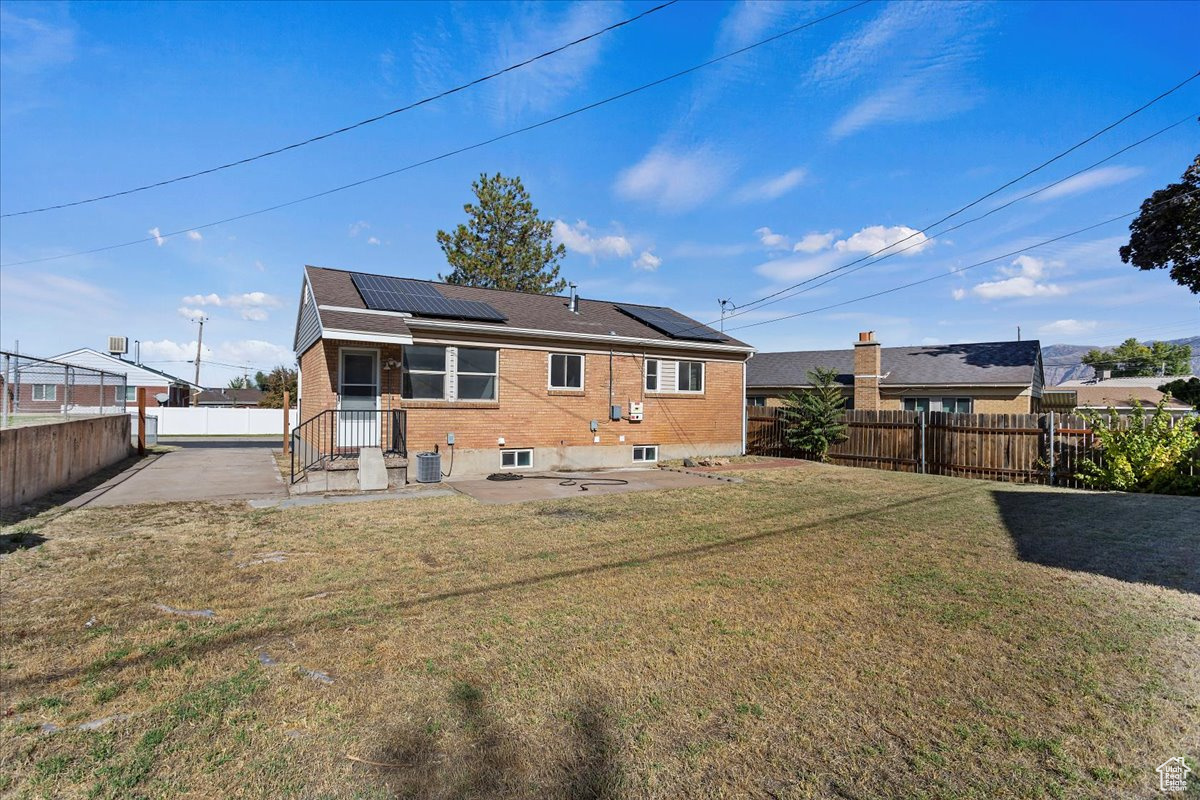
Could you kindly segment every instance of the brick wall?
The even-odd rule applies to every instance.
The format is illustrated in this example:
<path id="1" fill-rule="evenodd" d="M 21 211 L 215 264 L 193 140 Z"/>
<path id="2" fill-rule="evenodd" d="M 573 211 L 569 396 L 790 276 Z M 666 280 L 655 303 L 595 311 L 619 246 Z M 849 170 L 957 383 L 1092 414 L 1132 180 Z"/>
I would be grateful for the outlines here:
<path id="1" fill-rule="evenodd" d="M 583 391 L 548 390 L 548 350 L 519 347 L 500 347 L 498 397 L 495 402 L 406 400 L 400 397 L 401 371 L 382 370 L 382 408 L 407 408 L 407 432 L 409 453 L 446 446 L 446 433 L 454 432 L 458 449 L 499 449 L 498 438 L 505 438 L 504 448 L 562 448 L 594 445 L 589 421 L 598 420 L 600 445 L 660 444 L 700 447 L 714 442 L 740 445 L 742 434 L 742 360 L 718 361 L 695 353 L 684 356 L 666 351 L 646 353 L 651 357 L 705 361 L 704 393 L 697 395 L 644 393 L 643 388 L 643 354 L 618 353 L 613 356 L 613 400 L 627 416 L 630 400 L 644 402 L 644 422 L 609 420 L 609 354 L 585 352 Z M 336 408 L 339 347 L 378 348 L 382 362 L 401 359 L 401 347 L 322 339 L 301 356 L 301 420 L 307 419 L 326 408 Z M 487 346 L 483 341 L 460 340 L 464 345 Z"/>

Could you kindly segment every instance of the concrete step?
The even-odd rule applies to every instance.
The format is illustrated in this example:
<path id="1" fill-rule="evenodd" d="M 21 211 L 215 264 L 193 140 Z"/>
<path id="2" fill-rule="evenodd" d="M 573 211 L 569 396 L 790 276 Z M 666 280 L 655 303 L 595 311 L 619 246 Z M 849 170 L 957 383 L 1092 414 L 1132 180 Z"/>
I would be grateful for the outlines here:
<path id="1" fill-rule="evenodd" d="M 376 491 L 388 489 L 388 471 L 383 458 L 382 447 L 365 447 L 360 450 L 358 462 L 358 487 L 360 491 Z"/>

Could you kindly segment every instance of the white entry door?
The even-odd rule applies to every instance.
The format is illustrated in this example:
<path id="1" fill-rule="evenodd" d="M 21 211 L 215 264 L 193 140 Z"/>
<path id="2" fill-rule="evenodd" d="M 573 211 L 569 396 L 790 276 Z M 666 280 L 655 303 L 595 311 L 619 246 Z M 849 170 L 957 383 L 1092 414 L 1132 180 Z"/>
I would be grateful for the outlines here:
<path id="1" fill-rule="evenodd" d="M 337 415 L 337 444 L 341 448 L 380 447 L 379 393 L 379 352 L 374 350 L 344 348 L 340 351 L 339 380 L 339 409 Z"/>

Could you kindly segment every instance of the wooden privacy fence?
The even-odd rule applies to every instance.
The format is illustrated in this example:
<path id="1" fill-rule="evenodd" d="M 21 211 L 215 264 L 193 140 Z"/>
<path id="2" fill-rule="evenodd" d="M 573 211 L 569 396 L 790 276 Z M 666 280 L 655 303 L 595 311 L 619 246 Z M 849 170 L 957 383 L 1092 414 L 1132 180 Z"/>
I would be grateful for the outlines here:
<path id="1" fill-rule="evenodd" d="M 965 414 L 944 412 L 868 411 L 854 410 L 845 412 L 846 439 L 830 448 L 829 461 L 838 464 L 886 470 L 1077 487 L 1084 485 L 1075 474 L 1081 460 L 1102 459 L 1102 452 L 1096 449 L 1094 435 L 1083 417 L 1059 414 Z M 783 408 L 752 407 L 747 410 L 747 453 L 757 455 L 806 458 L 811 456 L 787 445 Z"/>

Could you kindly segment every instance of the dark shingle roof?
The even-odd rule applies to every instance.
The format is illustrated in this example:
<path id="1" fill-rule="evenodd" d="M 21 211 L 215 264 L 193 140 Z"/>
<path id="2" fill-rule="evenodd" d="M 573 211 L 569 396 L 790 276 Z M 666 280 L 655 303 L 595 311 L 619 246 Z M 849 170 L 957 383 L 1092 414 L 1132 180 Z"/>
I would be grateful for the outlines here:
<path id="1" fill-rule="evenodd" d="M 256 405 L 261 400 L 263 392 L 255 388 L 236 389 L 226 388 L 207 388 L 198 393 L 197 404 L 234 403 L 241 405 Z"/>
<path id="2" fill-rule="evenodd" d="M 615 335 L 678 344 L 714 344 L 751 349 L 748 344 L 726 336 L 721 341 L 705 343 L 675 339 L 648 326 L 619 311 L 613 302 L 580 298 L 578 315 L 569 311 L 567 297 L 469 287 L 428 281 L 436 285 L 439 292 L 446 298 L 486 302 L 508 318 L 505 322 L 495 323 L 472 321 L 472 325 L 494 326 L 499 333 L 510 328 L 602 336 Z M 309 266 L 305 270 L 318 306 L 338 306 L 360 309 L 367 308 L 347 271 Z M 371 315 L 321 309 L 322 327 L 376 332 L 399 332 L 399 327 L 407 325 L 402 317 Z M 698 330 L 717 332 L 697 322 Z M 411 319 L 408 323 L 416 326 L 420 319 Z"/>
<path id="3" fill-rule="evenodd" d="M 968 385 L 1029 384 L 1033 381 L 1041 344 L 1036 340 L 1023 341 L 972 343 L 910 347 L 883 347 L 881 354 L 883 385 Z M 808 372 L 819 367 L 837 370 L 839 383 L 853 385 L 853 350 L 826 350 L 770 353 L 760 353 L 750 360 L 747 367 L 747 386 L 781 388 L 810 385 Z"/>

